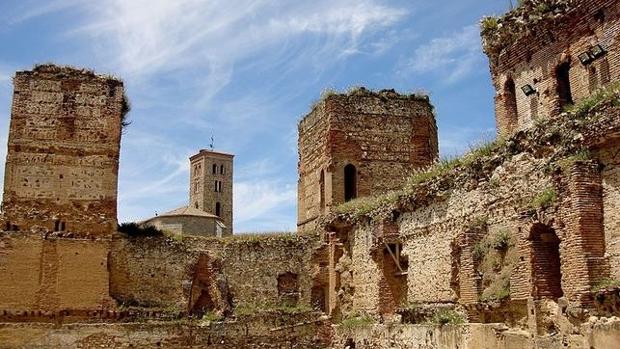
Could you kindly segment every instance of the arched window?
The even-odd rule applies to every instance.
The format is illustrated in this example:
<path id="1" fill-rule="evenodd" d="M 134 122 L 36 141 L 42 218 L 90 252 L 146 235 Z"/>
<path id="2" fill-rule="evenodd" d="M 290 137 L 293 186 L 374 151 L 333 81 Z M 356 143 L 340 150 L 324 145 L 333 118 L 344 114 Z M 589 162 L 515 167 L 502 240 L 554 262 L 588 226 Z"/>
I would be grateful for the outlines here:
<path id="1" fill-rule="evenodd" d="M 217 166 L 218 165 L 214 164 L 212 166 L 212 174 L 216 174 L 217 172 Z"/>
<path id="2" fill-rule="evenodd" d="M 546 298 L 556 299 L 563 296 L 563 292 L 561 286 L 561 266 L 559 248 L 560 240 L 552 228 L 540 223 L 533 225 L 530 231 L 531 251 L 532 278 L 533 288 L 532 296 L 537 299 Z"/>
<path id="3" fill-rule="evenodd" d="M 220 217 L 221 215 L 221 206 L 220 202 L 216 202 L 215 208 L 215 212 L 216 216 Z"/>
<path id="4" fill-rule="evenodd" d="M 223 174 L 221 175 L 225 174 L 225 169 L 224 165 L 221 165 L 220 168 L 220 174 Z"/>
<path id="5" fill-rule="evenodd" d="M 349 201 L 357 197 L 357 171 L 355 166 L 351 164 L 345 166 L 344 171 L 344 194 L 345 202 Z"/>
<path id="6" fill-rule="evenodd" d="M 319 182 L 320 186 L 320 207 L 322 211 L 325 207 L 325 174 L 323 169 L 322 171 L 321 169 Z"/>
<path id="7" fill-rule="evenodd" d="M 568 105 L 573 104 L 573 100 L 570 82 L 570 63 L 566 62 L 559 65 L 556 70 L 557 87 L 557 91 L 558 95 L 560 108 L 563 108 Z"/>
<path id="8" fill-rule="evenodd" d="M 514 80 L 512 78 L 508 78 L 504 86 L 503 97 L 504 95 L 504 104 L 506 119 L 505 119 L 508 129 L 512 130 L 518 126 L 518 115 L 516 95 L 516 88 Z"/>

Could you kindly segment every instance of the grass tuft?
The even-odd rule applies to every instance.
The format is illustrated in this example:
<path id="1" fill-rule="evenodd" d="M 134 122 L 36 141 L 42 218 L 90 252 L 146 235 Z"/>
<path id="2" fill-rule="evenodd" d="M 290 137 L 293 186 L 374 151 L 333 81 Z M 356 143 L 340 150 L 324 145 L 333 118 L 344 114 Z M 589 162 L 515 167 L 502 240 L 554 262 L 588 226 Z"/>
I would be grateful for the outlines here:
<path id="1" fill-rule="evenodd" d="M 620 288 L 620 280 L 608 278 L 602 278 L 596 282 L 592 288 L 592 291 L 596 292 L 609 288 Z"/>
<path id="2" fill-rule="evenodd" d="M 556 202 L 557 198 L 557 191 L 553 188 L 547 188 L 541 193 L 532 199 L 529 205 L 529 207 L 533 209 L 544 208 L 548 208 Z"/>
<path id="3" fill-rule="evenodd" d="M 432 319 L 432 323 L 438 324 L 442 326 L 450 324 L 451 325 L 459 325 L 465 323 L 465 317 L 460 313 L 454 310 L 450 309 L 439 309 L 434 315 Z"/>
<path id="4" fill-rule="evenodd" d="M 349 330 L 374 324 L 376 321 L 370 316 L 366 314 L 354 314 L 342 320 L 341 325 L 343 329 Z"/>

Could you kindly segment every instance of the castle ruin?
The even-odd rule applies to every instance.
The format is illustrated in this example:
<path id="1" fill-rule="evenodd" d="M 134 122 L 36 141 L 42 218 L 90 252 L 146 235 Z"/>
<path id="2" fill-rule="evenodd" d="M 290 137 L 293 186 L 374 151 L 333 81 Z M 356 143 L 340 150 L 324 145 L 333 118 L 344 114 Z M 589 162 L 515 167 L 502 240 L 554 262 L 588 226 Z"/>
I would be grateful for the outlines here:
<path id="1" fill-rule="evenodd" d="M 345 348 L 593 349 L 620 347 L 620 215 L 620 92 L 618 70 L 618 18 L 620 3 L 608 0 L 528 0 L 502 18 L 484 19 L 482 35 L 496 90 L 498 140 L 481 145 L 459 158 L 437 162 L 437 129 L 428 98 L 362 90 L 324 97 L 299 124 L 299 234 L 175 238 L 156 231 L 71 236 L 55 231 L 54 220 L 30 220 L 30 206 L 39 203 L 4 201 L 11 229 L 0 234 L 0 347 L 74 347 Z M 193 163 L 192 184 L 217 191 L 222 159 Z M 215 201 L 190 194 L 191 204 L 207 211 Z M 66 222 L 67 230 L 86 233 L 77 223 Z M 71 85 L 73 70 L 68 70 L 59 83 Z M 61 215 L 75 208 L 50 206 Z"/>

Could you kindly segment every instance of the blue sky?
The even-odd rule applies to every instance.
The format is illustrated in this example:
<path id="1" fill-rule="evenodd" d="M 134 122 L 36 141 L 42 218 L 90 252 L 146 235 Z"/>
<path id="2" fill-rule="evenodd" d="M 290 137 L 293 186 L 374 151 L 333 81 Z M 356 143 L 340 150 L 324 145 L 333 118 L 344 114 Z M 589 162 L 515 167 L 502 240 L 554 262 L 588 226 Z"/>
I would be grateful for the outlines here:
<path id="1" fill-rule="evenodd" d="M 493 96 L 486 58 L 481 51 L 478 24 L 481 16 L 501 14 L 508 9 L 509 0 L 315 0 L 311 1 L 241 0 L 1 0 L 0 5 L 0 143 L 6 143 L 10 111 L 11 77 L 16 70 L 29 69 L 36 63 L 52 62 L 92 68 L 101 73 L 110 73 L 123 79 L 132 104 L 131 125 L 123 136 L 119 180 L 119 220 L 124 221 L 142 219 L 187 203 L 189 174 L 188 157 L 199 149 L 207 147 L 213 134 L 217 150 L 235 153 L 235 231 L 277 231 L 295 229 L 297 168 L 296 124 L 326 87 L 344 90 L 351 86 L 364 86 L 375 89 L 394 88 L 402 92 L 427 91 L 437 110 L 441 152 L 443 156 L 461 153 L 471 144 L 494 133 Z M 2 146 L 0 156 L 5 157 L 6 147 Z"/>

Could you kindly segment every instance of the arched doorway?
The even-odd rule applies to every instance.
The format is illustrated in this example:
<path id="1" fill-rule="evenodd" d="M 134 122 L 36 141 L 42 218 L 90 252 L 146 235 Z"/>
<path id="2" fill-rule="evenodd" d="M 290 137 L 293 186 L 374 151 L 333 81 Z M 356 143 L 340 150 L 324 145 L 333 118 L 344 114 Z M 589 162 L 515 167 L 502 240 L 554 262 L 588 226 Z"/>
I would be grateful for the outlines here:
<path id="1" fill-rule="evenodd" d="M 537 223 L 531 227 L 529 239 L 531 242 L 531 260 L 532 282 L 532 295 L 535 299 L 548 298 L 556 299 L 562 297 L 563 293 L 561 285 L 561 265 L 559 249 L 560 241 L 553 229 L 545 224 Z"/>

